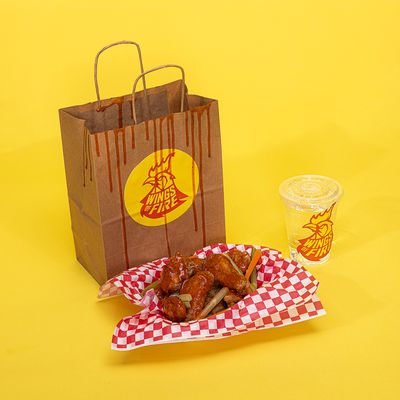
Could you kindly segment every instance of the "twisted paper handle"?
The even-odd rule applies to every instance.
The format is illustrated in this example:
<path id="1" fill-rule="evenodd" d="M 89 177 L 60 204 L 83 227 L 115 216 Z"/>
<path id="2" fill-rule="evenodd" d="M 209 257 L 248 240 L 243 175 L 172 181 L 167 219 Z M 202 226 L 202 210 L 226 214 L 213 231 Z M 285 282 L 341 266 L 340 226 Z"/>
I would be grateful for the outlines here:
<path id="1" fill-rule="evenodd" d="M 138 53 L 139 60 L 141 73 L 143 74 L 144 70 L 141 52 L 140 46 L 138 43 L 131 41 L 119 41 L 110 44 L 101 49 L 96 55 L 94 63 L 94 81 L 97 99 L 97 105 L 99 110 L 101 108 L 101 104 L 99 88 L 98 81 L 98 64 L 99 56 L 106 50 L 114 46 L 125 44 L 130 44 L 136 46 Z M 146 94 L 146 84 L 144 74 L 142 78 L 143 80 L 143 86 L 145 94 Z"/>
<path id="2" fill-rule="evenodd" d="M 156 67 L 153 68 L 141 73 L 136 79 L 133 86 L 132 93 L 132 112 L 133 118 L 135 125 L 137 122 L 136 112 L 135 105 L 135 100 L 136 90 L 137 84 L 140 79 L 144 79 L 145 75 L 152 72 L 162 69 L 167 68 L 177 68 L 181 71 L 182 77 L 181 101 L 181 112 L 183 112 L 184 106 L 185 83 L 185 74 L 184 70 L 181 66 L 174 64 L 165 64 L 167 65 L 163 65 Z"/>

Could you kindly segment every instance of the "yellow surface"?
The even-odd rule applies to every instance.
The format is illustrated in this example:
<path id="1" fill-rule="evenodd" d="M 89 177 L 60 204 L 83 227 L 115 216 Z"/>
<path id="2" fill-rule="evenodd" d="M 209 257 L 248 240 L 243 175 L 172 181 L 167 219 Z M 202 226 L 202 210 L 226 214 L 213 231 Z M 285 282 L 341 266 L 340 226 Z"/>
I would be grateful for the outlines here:
<path id="1" fill-rule="evenodd" d="M 398 0 L 272 1 L 223 2 L 214 0 L 197 2 L 157 1 L 72 1 L 37 2 L 1 0 L 1 89 L 1 219 L 2 267 L 0 353 L 0 399 L 222 399 L 226 398 L 311 399 L 399 399 L 399 240 L 400 194 L 399 187 L 400 103 L 400 6 Z M 91 66 L 96 51 L 106 44 L 123 39 L 140 41 L 146 67 L 168 62 L 185 65 L 190 91 L 220 99 L 228 241 L 264 244 L 287 251 L 282 209 L 277 186 L 286 177 L 301 173 L 318 173 L 334 177 L 344 185 L 345 195 L 338 209 L 337 242 L 334 257 L 327 265 L 309 268 L 321 282 L 319 293 L 328 313 L 325 317 L 284 328 L 253 333 L 225 340 L 149 347 L 123 354 L 109 350 L 112 331 L 119 319 L 135 311 L 123 298 L 96 302 L 97 285 L 74 258 L 57 111 L 59 107 L 95 100 Z M 113 49 L 100 60 L 101 93 L 105 97 L 128 92 L 138 68 L 131 48 Z M 161 72 L 149 79 L 154 85 L 176 77 L 175 73 Z"/>

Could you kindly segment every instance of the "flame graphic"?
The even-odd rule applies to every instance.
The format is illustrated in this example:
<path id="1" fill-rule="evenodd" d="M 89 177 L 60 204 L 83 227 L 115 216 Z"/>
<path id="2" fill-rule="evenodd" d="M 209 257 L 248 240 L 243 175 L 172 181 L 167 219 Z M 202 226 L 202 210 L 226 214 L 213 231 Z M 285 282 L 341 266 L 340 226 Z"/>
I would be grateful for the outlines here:
<path id="1" fill-rule="evenodd" d="M 335 203 L 330 208 L 321 213 L 312 216 L 309 223 L 305 224 L 303 227 L 311 230 L 314 233 L 307 238 L 299 240 L 300 244 L 297 248 L 297 251 L 310 261 L 318 261 L 327 255 L 330 251 L 333 239 L 333 222 L 330 220 Z"/>
<path id="2" fill-rule="evenodd" d="M 142 205 L 140 213 L 143 216 L 154 219 L 162 217 L 174 210 L 186 201 L 187 195 L 180 191 L 175 184 L 175 177 L 172 173 L 171 166 L 171 161 L 175 154 L 174 152 L 170 152 L 166 158 L 161 158 L 160 162 L 151 167 L 148 172 L 148 176 L 142 185 L 151 185 L 152 187 L 148 194 L 140 201 Z"/>

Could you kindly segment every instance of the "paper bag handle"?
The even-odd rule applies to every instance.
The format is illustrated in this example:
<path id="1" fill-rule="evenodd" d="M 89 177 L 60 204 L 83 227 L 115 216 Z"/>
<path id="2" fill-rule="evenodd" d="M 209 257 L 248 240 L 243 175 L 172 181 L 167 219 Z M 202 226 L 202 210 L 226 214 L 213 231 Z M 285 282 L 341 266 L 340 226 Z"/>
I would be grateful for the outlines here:
<path id="1" fill-rule="evenodd" d="M 185 74 L 184 70 L 181 66 L 174 64 L 167 64 L 159 66 L 158 66 L 141 73 L 136 79 L 134 82 L 132 92 L 132 114 L 135 125 L 137 122 L 135 104 L 135 100 L 136 88 L 138 81 L 142 78 L 144 83 L 144 76 L 149 73 L 162 69 L 167 68 L 178 68 L 181 72 L 182 76 L 182 80 L 181 103 L 181 112 L 183 112 L 184 106 L 185 84 Z"/>
<path id="2" fill-rule="evenodd" d="M 98 60 L 101 53 L 110 48 L 114 46 L 120 45 L 123 44 L 130 44 L 136 46 L 138 53 L 139 60 L 141 73 L 143 74 L 144 70 L 141 52 L 140 46 L 138 43 L 131 41 L 127 41 L 123 40 L 125 41 L 120 41 L 112 43 L 106 46 L 99 51 L 96 55 L 94 63 L 94 81 L 96 92 L 98 109 L 100 109 L 101 105 L 100 95 L 98 81 L 97 73 L 98 71 Z M 143 86 L 145 94 L 146 94 L 146 84 L 144 74 L 143 76 Z"/>

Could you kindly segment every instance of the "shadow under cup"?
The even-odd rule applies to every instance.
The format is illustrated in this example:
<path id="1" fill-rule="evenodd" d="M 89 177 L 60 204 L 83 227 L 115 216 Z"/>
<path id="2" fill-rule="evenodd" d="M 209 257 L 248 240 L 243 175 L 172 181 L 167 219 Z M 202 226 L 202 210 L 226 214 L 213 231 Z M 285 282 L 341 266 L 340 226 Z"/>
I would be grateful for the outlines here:
<path id="1" fill-rule="evenodd" d="M 328 177 L 317 175 L 300 175 L 288 179 L 282 182 L 279 189 L 280 194 L 285 206 L 285 215 L 290 254 L 291 258 L 305 265 L 315 265 L 325 263 L 329 259 L 334 237 L 334 225 L 338 203 L 343 193 L 341 185 L 335 180 Z"/>

